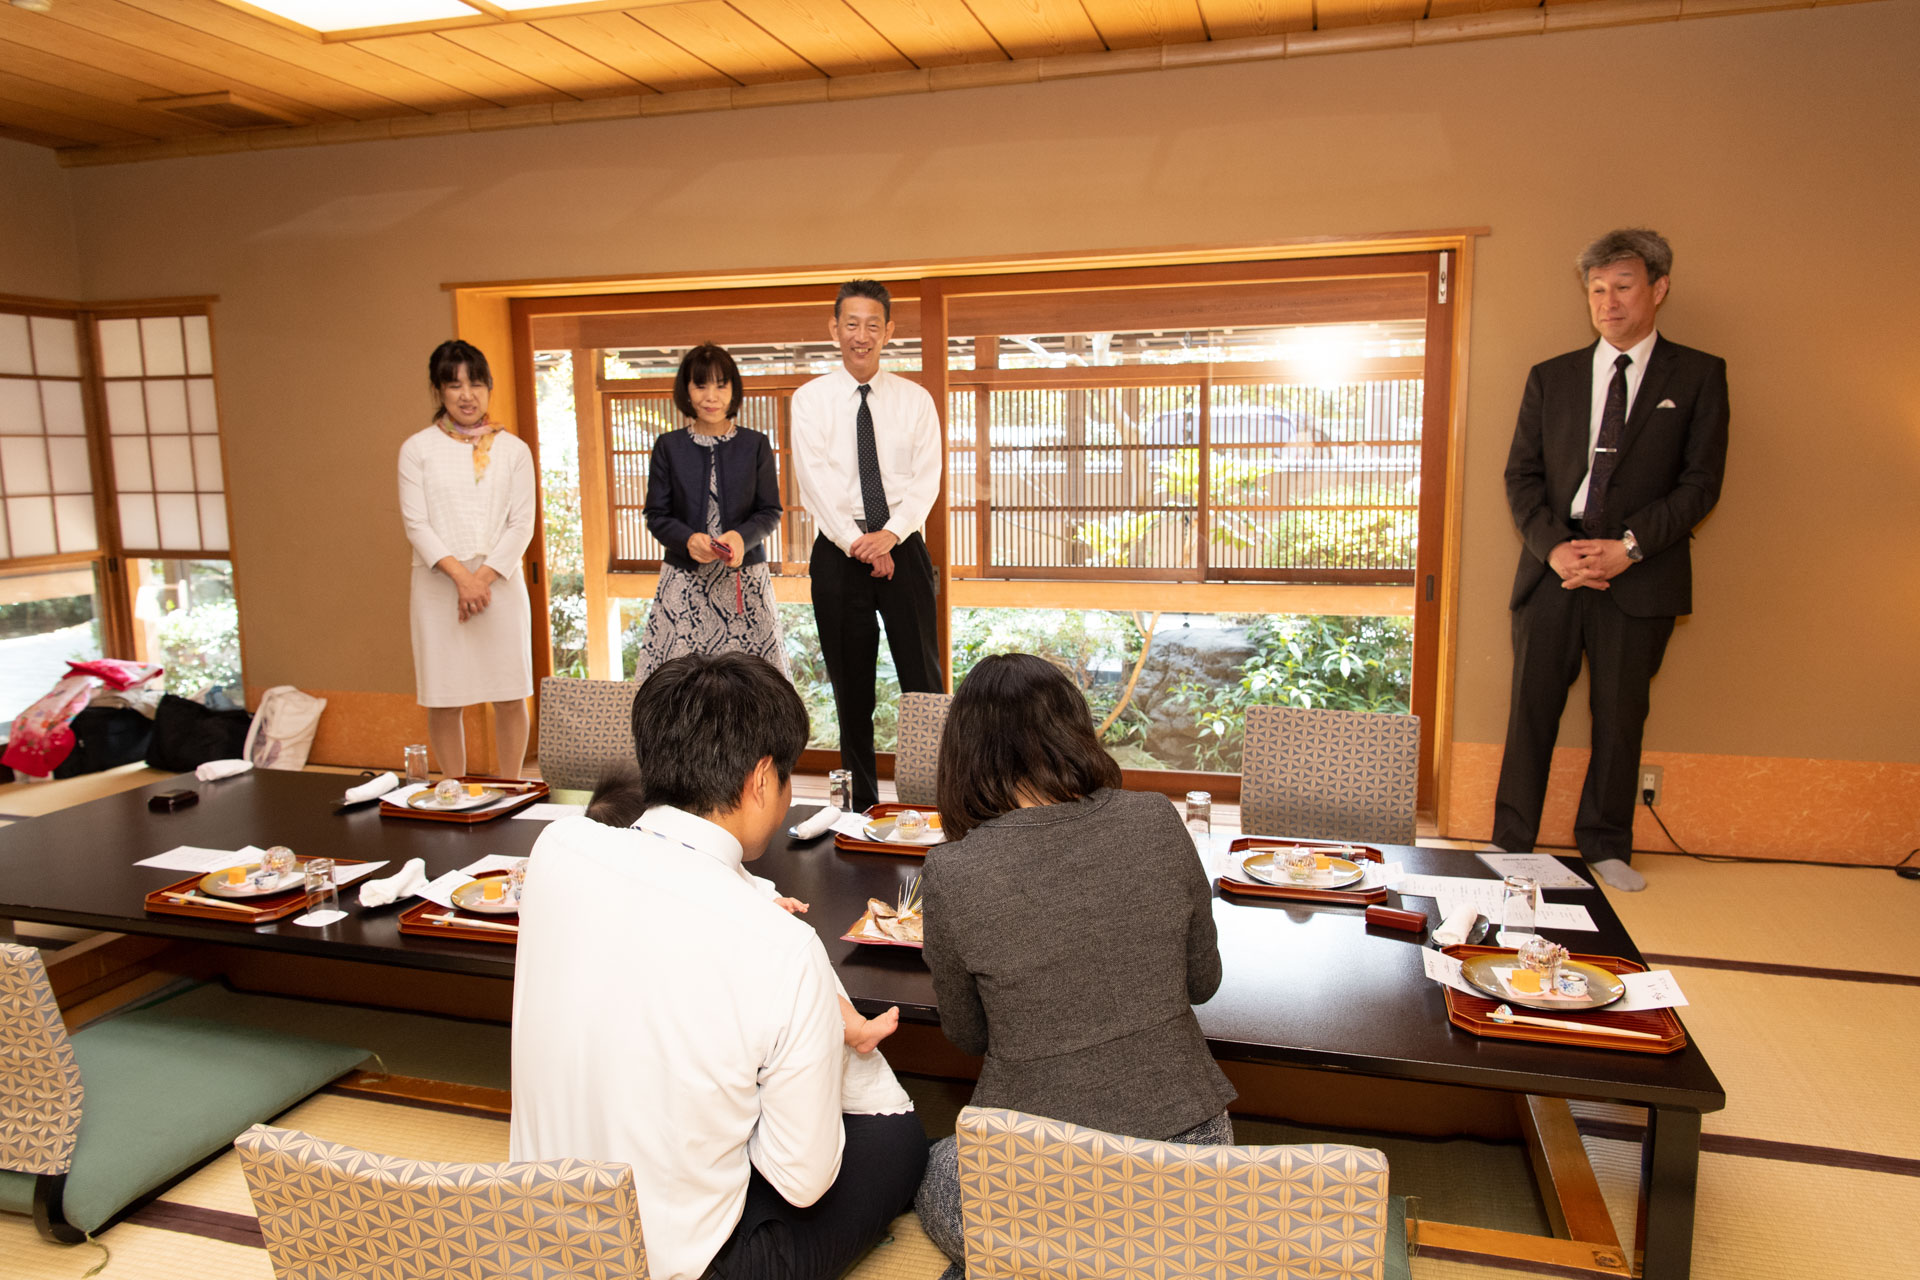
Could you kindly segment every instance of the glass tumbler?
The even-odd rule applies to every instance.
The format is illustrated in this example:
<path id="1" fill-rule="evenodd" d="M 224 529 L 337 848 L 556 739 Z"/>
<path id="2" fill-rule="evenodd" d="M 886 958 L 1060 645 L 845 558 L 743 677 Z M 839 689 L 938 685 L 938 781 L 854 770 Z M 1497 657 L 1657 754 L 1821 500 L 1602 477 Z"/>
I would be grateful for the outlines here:
<path id="1" fill-rule="evenodd" d="M 829 804 L 840 809 L 843 813 L 852 811 L 852 773 L 845 769 L 834 769 L 828 773 L 829 795 Z"/>
<path id="2" fill-rule="evenodd" d="M 334 877 L 334 861 L 327 858 L 311 858 L 304 863 L 302 869 L 307 911 L 311 913 L 338 909 L 339 899 L 338 889 Z"/>
<path id="3" fill-rule="evenodd" d="M 1209 839 L 1211 831 L 1211 796 L 1209 792 L 1194 790 L 1185 794 L 1185 824 L 1189 832 L 1199 841 Z"/>
<path id="4" fill-rule="evenodd" d="M 1534 880 L 1519 876 L 1504 877 L 1502 909 L 1498 939 L 1501 946 L 1516 946 L 1535 935 L 1536 921 L 1540 897 L 1539 887 Z"/>
<path id="5" fill-rule="evenodd" d="M 409 785 L 427 782 L 429 777 L 428 752 L 427 746 L 423 744 L 415 744 L 404 747 L 404 782 Z"/>

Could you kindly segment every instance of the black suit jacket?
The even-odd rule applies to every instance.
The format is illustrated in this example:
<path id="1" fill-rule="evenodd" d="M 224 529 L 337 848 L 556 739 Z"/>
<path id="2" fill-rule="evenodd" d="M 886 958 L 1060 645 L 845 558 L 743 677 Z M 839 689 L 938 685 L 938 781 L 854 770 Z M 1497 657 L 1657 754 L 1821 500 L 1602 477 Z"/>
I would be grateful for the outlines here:
<path id="1" fill-rule="evenodd" d="M 1715 506 L 1723 481 L 1729 414 L 1725 361 L 1657 337 L 1625 428 L 1607 496 L 1608 526 L 1597 536 L 1616 537 L 1631 529 L 1645 557 L 1611 581 L 1610 596 L 1630 617 L 1677 616 L 1691 611 L 1690 531 Z M 1594 346 L 1588 346 L 1538 364 L 1530 372 L 1505 472 L 1508 502 L 1524 541 L 1509 607 L 1520 608 L 1544 579 L 1557 581 L 1546 559 L 1560 542 L 1584 536 L 1569 513 L 1573 498 L 1589 468 Z"/>

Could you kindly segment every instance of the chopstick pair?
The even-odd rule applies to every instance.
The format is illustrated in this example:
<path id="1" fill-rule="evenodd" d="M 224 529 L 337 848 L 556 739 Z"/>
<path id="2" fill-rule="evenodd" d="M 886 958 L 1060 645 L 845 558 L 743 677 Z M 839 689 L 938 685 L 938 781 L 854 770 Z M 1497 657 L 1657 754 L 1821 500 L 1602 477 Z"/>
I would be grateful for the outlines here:
<path id="1" fill-rule="evenodd" d="M 423 919 L 441 924 L 478 928 L 517 933 L 518 926 L 498 922 L 481 920 L 441 913 L 429 913 L 422 916 Z"/>
<path id="2" fill-rule="evenodd" d="M 166 892 L 161 896 L 178 901 L 198 905 L 209 905 L 250 914 L 259 914 L 261 909 L 217 898 L 207 895 L 189 892 Z"/>

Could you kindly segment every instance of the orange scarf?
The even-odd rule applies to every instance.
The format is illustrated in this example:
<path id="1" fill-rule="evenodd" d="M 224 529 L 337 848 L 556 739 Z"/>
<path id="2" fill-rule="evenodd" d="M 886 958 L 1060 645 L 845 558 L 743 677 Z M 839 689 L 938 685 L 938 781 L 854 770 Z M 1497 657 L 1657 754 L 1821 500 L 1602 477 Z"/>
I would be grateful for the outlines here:
<path id="1" fill-rule="evenodd" d="M 451 422 L 443 414 L 436 416 L 434 423 L 449 437 L 472 446 L 475 483 L 479 483 L 488 467 L 493 439 L 503 428 L 486 417 L 471 428 L 463 428 Z"/>

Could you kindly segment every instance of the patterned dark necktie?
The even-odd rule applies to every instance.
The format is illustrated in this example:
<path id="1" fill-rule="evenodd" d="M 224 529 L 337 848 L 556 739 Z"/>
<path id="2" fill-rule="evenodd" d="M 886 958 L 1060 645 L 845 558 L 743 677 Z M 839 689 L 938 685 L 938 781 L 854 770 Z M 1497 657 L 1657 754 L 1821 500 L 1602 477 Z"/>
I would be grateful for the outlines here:
<path id="1" fill-rule="evenodd" d="M 1602 534 L 1605 523 L 1605 500 L 1624 430 L 1627 413 L 1627 370 L 1633 361 L 1630 355 L 1623 353 L 1617 358 L 1602 412 L 1600 429 L 1595 446 L 1590 470 L 1586 504 L 1582 517 L 1582 523 L 1586 532 L 1597 537 Z"/>
<path id="2" fill-rule="evenodd" d="M 883 483 L 878 459 L 873 420 L 868 401 L 871 385 L 863 384 L 858 387 L 861 401 L 857 416 L 857 439 L 858 459 L 866 532 L 878 532 L 884 528 L 890 516 L 890 509 Z"/>

